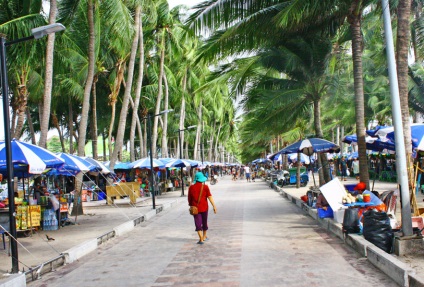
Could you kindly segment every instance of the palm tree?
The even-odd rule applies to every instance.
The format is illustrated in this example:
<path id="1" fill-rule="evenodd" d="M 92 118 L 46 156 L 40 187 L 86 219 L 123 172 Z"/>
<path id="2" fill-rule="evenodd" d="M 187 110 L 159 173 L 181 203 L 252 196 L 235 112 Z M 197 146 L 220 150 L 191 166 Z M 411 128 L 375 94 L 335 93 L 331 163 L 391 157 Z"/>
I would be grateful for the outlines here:
<path id="1" fill-rule="evenodd" d="M 135 9 L 134 24 L 134 32 L 133 39 L 128 67 L 128 70 L 126 83 L 125 90 L 120 117 L 113 153 L 110 159 L 110 166 L 113 170 L 113 168 L 118 156 L 118 152 L 120 152 L 123 146 L 124 134 L 126 124 L 128 109 L 129 101 L 131 94 L 134 73 L 135 59 L 136 58 L 139 39 L 140 34 L 141 6 L 137 5 Z"/>
<path id="2" fill-rule="evenodd" d="M 49 126 L 50 113 L 51 103 L 52 90 L 53 74 L 53 58 L 55 37 L 55 33 L 47 35 L 46 63 L 45 72 L 44 94 L 43 99 L 43 109 L 41 113 L 41 131 L 39 143 L 39 146 L 46 148 L 48 128 Z M 49 24 L 52 24 L 56 22 L 57 2 L 56 0 L 50 0 L 49 20 Z"/>
<path id="3" fill-rule="evenodd" d="M 88 38 L 88 64 L 87 75 L 85 83 L 83 100 L 81 118 L 78 135 L 78 156 L 85 156 L 84 152 L 88 122 L 88 117 L 90 101 L 90 95 L 94 79 L 95 67 L 95 61 L 96 57 L 95 52 L 95 45 L 96 37 L 95 33 L 94 12 L 95 7 L 93 4 L 93 0 L 87 0 L 87 15 L 89 35 Z"/>
<path id="4" fill-rule="evenodd" d="M 402 116 L 402 121 L 404 140 L 408 164 L 408 166 L 413 166 L 410 123 L 409 96 L 409 90 L 408 86 L 409 80 L 408 72 L 409 68 L 408 62 L 409 58 L 410 36 L 411 28 L 410 24 L 411 4 L 411 0 L 404 0 L 398 2 L 397 11 L 398 20 L 397 27 L 396 56 L 396 62 L 398 82 L 400 103 Z M 416 184 L 413 183 L 414 179 L 413 172 L 409 172 L 408 175 L 410 188 Z"/>

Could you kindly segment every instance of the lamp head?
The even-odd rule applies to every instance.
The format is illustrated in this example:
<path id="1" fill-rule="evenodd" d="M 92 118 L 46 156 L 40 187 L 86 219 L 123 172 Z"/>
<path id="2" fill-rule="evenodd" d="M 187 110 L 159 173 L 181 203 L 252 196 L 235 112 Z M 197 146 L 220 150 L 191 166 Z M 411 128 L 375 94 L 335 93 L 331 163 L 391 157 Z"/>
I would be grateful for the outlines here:
<path id="1" fill-rule="evenodd" d="M 65 26 L 59 23 L 55 23 L 53 24 L 47 25 L 35 28 L 31 30 L 31 32 L 35 39 L 38 39 L 43 37 L 49 34 L 54 33 L 65 30 L 66 29 Z"/>
<path id="2" fill-rule="evenodd" d="M 158 115 L 160 115 L 168 113 L 174 111 L 173 109 L 169 109 L 161 111 Z"/>

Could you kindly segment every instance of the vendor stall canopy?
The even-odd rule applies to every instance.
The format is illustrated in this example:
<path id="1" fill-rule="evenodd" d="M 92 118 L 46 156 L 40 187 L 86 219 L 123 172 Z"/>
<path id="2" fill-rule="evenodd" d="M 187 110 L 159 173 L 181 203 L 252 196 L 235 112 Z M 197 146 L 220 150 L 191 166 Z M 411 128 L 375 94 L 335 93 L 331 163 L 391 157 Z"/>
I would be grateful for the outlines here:
<path id="1" fill-rule="evenodd" d="M 56 168 L 62 166 L 65 161 L 46 149 L 41 147 L 13 139 L 11 142 L 12 156 L 12 160 L 15 175 L 21 177 L 27 177 L 34 174 L 41 174 L 48 168 Z M 5 141 L 0 141 L 0 171 L 3 175 L 7 174 Z"/>

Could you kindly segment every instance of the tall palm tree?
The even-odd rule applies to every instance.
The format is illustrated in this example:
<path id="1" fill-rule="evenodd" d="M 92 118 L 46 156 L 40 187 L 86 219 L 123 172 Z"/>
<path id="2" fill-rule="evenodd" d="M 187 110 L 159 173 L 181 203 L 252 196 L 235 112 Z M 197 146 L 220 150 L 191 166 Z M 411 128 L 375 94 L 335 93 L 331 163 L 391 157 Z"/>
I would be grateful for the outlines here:
<path id="1" fill-rule="evenodd" d="M 84 94 L 82 106 L 81 120 L 80 122 L 78 136 L 78 156 L 84 156 L 84 150 L 85 146 L 87 129 L 88 125 L 88 117 L 90 101 L 90 95 L 94 79 L 96 54 L 95 53 L 95 45 L 96 37 L 95 32 L 94 13 L 95 7 L 92 0 L 87 0 L 87 17 L 88 23 L 87 23 L 89 32 L 88 39 L 88 65 L 86 81 L 85 80 Z"/>
<path id="2" fill-rule="evenodd" d="M 135 61 L 137 53 L 139 38 L 140 34 L 141 6 L 137 5 L 135 9 L 134 22 L 134 32 L 131 50 L 130 57 L 128 65 L 128 70 L 126 82 L 125 89 L 119 123 L 113 153 L 110 159 L 110 166 L 112 170 L 117 159 L 118 155 L 122 148 L 124 139 L 124 134 L 126 123 L 128 110 L 129 100 L 131 96 L 132 87 L 134 72 Z"/>
<path id="3" fill-rule="evenodd" d="M 55 37 L 55 33 L 47 35 L 46 61 L 45 72 L 45 79 L 43 101 L 42 103 L 43 109 L 41 113 L 41 131 L 39 143 L 39 146 L 46 148 L 47 140 L 47 136 L 50 116 L 51 100 L 52 93 L 53 75 L 53 58 Z M 56 22 L 57 4 L 57 0 L 50 0 L 49 20 L 49 24 L 57 23 Z"/>

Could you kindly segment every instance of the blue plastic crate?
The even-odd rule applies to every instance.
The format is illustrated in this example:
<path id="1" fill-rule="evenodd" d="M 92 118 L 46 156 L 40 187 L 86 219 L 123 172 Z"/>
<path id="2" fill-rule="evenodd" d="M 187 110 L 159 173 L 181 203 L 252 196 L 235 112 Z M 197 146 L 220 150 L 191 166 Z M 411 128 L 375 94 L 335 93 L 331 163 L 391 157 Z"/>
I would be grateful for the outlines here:
<path id="1" fill-rule="evenodd" d="M 333 218 L 334 216 L 333 211 L 329 205 L 327 208 L 327 210 L 321 209 L 323 208 L 319 208 L 317 209 L 318 217 L 321 218 Z"/>
<path id="2" fill-rule="evenodd" d="M 106 193 L 102 191 L 98 193 L 98 200 L 102 200 L 106 199 Z"/>

